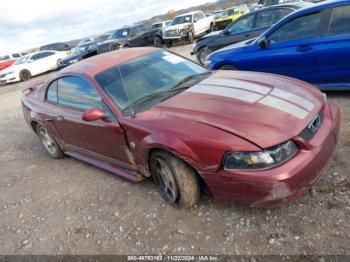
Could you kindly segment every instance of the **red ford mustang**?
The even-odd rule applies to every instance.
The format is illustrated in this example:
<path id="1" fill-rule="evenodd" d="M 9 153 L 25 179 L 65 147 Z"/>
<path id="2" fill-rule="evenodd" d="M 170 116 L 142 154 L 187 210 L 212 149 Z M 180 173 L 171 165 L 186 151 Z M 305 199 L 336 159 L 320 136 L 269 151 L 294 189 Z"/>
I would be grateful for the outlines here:
<path id="1" fill-rule="evenodd" d="M 137 48 L 121 50 L 93 57 L 66 68 L 44 83 L 25 90 L 22 101 L 24 116 L 29 125 L 38 135 L 48 154 L 55 159 L 68 155 L 102 168 L 134 182 L 151 176 L 165 201 L 176 207 L 190 207 L 198 201 L 203 183 L 207 185 L 214 196 L 219 199 L 240 201 L 250 205 L 270 207 L 290 202 L 301 195 L 317 182 L 330 161 L 338 139 L 340 116 L 338 108 L 326 99 L 319 90 L 304 82 L 286 77 L 262 73 L 223 71 L 211 72 L 192 62 L 169 52 L 153 48 Z"/>

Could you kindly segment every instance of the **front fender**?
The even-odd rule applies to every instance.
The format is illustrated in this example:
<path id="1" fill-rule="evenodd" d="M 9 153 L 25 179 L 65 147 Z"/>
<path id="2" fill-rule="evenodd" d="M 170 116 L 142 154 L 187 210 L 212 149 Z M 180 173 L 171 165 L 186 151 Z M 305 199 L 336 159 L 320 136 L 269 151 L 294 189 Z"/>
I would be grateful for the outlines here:
<path id="1" fill-rule="evenodd" d="M 190 146 L 185 143 L 182 139 L 177 136 L 174 136 L 170 134 L 159 136 L 149 135 L 143 138 L 139 143 L 136 154 L 138 157 L 136 161 L 141 172 L 147 176 L 151 176 L 148 169 L 148 160 L 151 150 L 155 149 L 159 149 L 167 151 L 175 155 L 186 162 L 190 165 L 196 170 L 200 170 L 201 168 L 198 164 L 200 160 L 197 154 L 192 150 Z"/>

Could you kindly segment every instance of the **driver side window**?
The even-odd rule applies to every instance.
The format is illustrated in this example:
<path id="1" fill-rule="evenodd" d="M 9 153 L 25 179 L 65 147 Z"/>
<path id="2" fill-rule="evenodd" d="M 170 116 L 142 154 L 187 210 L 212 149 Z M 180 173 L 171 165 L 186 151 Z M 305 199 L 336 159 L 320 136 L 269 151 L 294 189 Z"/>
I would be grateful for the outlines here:
<path id="1" fill-rule="evenodd" d="M 80 77 L 72 76 L 63 77 L 58 80 L 57 92 L 58 104 L 69 107 L 75 109 L 83 111 L 96 107 L 103 109 L 102 108 L 102 99 L 97 91 L 84 79 Z"/>
<path id="2" fill-rule="evenodd" d="M 316 37 L 318 33 L 322 14 L 320 12 L 316 13 L 298 17 L 288 22 L 280 27 L 275 31 L 267 38 L 268 42 L 272 43 L 277 43 L 296 40 L 309 38 Z"/>
<path id="3" fill-rule="evenodd" d="M 253 24 L 255 15 L 254 14 L 252 15 L 248 15 L 244 17 L 240 18 L 235 22 L 228 28 L 228 31 L 232 34 L 238 33 L 251 30 L 253 29 Z"/>

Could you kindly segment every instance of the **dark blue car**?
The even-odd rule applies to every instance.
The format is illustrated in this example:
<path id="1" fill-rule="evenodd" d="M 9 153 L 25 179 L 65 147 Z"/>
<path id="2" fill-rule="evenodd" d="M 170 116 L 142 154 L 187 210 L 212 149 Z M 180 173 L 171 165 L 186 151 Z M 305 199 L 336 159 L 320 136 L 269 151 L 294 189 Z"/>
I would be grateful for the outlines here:
<path id="1" fill-rule="evenodd" d="M 211 69 L 242 70 L 258 71 L 285 75 L 297 78 L 311 83 L 316 85 L 322 89 L 350 89 L 350 0 L 326 1 L 294 12 L 278 22 L 255 40 L 249 40 L 218 50 L 210 55 L 207 62 Z"/>

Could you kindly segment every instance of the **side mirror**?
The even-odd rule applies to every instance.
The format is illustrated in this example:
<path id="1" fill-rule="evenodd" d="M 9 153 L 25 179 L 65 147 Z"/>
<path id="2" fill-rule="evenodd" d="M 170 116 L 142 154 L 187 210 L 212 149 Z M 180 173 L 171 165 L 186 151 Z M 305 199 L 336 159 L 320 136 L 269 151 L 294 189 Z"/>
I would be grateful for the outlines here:
<path id="1" fill-rule="evenodd" d="M 30 59 L 29 58 L 28 63 L 31 63 L 35 61 L 31 59 Z"/>
<path id="2" fill-rule="evenodd" d="M 227 28 L 223 30 L 225 31 L 222 32 L 223 35 L 229 35 L 230 33 L 230 32 Z"/>
<path id="3" fill-rule="evenodd" d="M 196 18 L 194 18 L 193 22 L 194 20 L 194 23 L 198 22 L 198 19 Z"/>
<path id="4" fill-rule="evenodd" d="M 104 111 L 99 108 L 93 108 L 84 112 L 83 117 L 82 117 L 84 121 L 90 122 L 104 119 L 105 118 L 105 114 Z"/>
<path id="5" fill-rule="evenodd" d="M 259 39 L 258 44 L 261 49 L 266 49 L 268 46 L 268 42 L 264 36 L 263 38 Z"/>

